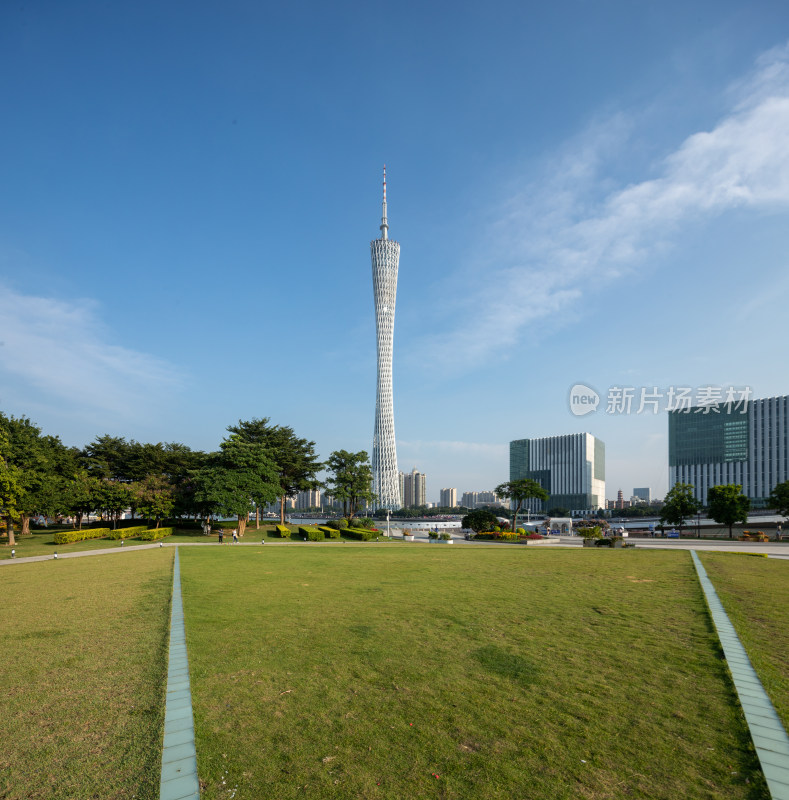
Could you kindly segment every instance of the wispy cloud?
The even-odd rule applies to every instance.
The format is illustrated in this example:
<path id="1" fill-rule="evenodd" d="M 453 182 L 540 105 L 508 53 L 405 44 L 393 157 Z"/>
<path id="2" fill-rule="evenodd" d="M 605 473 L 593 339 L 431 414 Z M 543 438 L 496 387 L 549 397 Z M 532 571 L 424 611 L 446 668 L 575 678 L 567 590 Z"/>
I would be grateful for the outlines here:
<path id="1" fill-rule="evenodd" d="M 153 356 L 111 343 L 111 336 L 99 317 L 99 310 L 92 300 L 67 301 L 57 299 L 25 295 L 0 285 L 3 310 L 0 320 L 0 357 L 1 401 L 13 396 L 16 405 L 57 407 L 60 411 L 81 416 L 102 413 L 118 420 L 139 420 L 156 410 L 164 399 L 181 388 L 183 376 L 168 363 Z"/>
<path id="2" fill-rule="evenodd" d="M 472 362 L 508 348 L 522 336 L 524 326 L 553 314 L 582 297 L 591 280 L 612 279 L 631 270 L 648 255 L 670 245 L 672 234 L 700 219 L 741 207 L 771 210 L 789 205 L 789 45 L 766 52 L 758 61 L 753 73 L 730 87 L 730 110 L 711 130 L 694 133 L 660 161 L 650 178 L 625 186 L 608 186 L 600 180 L 600 168 L 608 155 L 628 138 L 629 122 L 621 115 L 588 131 L 581 147 L 566 148 L 550 166 L 551 179 L 533 184 L 507 202 L 491 228 L 491 241 L 496 241 L 494 258 L 506 267 L 486 271 L 479 291 L 468 292 L 474 297 L 474 314 L 464 315 L 464 325 L 432 341 L 431 363 Z M 592 185 L 603 186 L 603 196 L 593 197 Z"/>

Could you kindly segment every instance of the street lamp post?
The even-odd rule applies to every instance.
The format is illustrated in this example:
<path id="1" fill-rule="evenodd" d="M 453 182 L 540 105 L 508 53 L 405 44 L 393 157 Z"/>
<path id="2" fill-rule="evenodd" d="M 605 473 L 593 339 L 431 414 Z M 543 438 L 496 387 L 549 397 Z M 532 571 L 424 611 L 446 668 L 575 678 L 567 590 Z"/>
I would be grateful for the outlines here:
<path id="1" fill-rule="evenodd" d="M 390 509 L 387 509 L 387 538 L 390 538 Z"/>

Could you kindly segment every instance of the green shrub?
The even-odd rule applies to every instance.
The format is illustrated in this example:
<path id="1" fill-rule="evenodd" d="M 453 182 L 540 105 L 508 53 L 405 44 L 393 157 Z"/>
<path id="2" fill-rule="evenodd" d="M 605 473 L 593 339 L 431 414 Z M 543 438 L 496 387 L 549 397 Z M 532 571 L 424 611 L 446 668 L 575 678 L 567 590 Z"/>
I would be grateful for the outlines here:
<path id="1" fill-rule="evenodd" d="M 347 519 L 341 518 L 342 519 L 330 520 L 327 523 L 327 525 L 337 530 L 344 530 L 349 527 L 349 523 Z"/>
<path id="2" fill-rule="evenodd" d="M 83 540 L 84 538 L 84 531 L 70 530 L 65 531 L 59 531 L 54 533 L 54 542 L 57 544 L 66 544 Z"/>
<path id="3" fill-rule="evenodd" d="M 378 532 L 364 529 L 357 529 L 349 528 L 343 531 L 343 535 L 349 538 L 362 541 L 370 541 L 374 539 L 379 535 Z"/>
<path id="4" fill-rule="evenodd" d="M 152 541 L 160 539 L 170 535 L 174 532 L 175 529 L 171 527 L 162 527 L 164 528 L 153 529 L 149 529 L 142 532 L 139 535 L 140 540 L 145 541 Z"/>
<path id="5" fill-rule="evenodd" d="M 278 537 L 285 539 L 289 539 L 291 536 L 291 530 L 287 526 L 279 525 L 275 525 L 275 532 Z"/>
<path id="6" fill-rule="evenodd" d="M 592 527 L 582 527 L 577 529 L 577 534 L 582 537 L 586 539 L 600 539 L 602 536 L 602 530 L 600 526 L 596 525 Z"/>
<path id="7" fill-rule="evenodd" d="M 238 521 L 212 521 L 212 528 L 221 528 L 224 530 L 231 530 L 235 529 L 239 527 Z"/>
<path id="8" fill-rule="evenodd" d="M 110 531 L 105 538 L 112 540 L 117 540 L 131 538 L 136 538 L 139 534 L 148 529 L 148 525 L 144 525 L 140 526 L 130 527 Z"/>
<path id="9" fill-rule="evenodd" d="M 319 530 L 324 533 L 325 538 L 334 539 L 339 539 L 341 534 L 339 529 L 334 528 L 327 525 L 323 526 L 317 526 Z"/>
<path id="10" fill-rule="evenodd" d="M 83 535 L 83 539 L 88 540 L 90 539 L 103 538 L 108 535 L 111 531 L 111 529 L 106 527 L 101 528 L 90 528 L 82 531 Z"/>
<path id="11" fill-rule="evenodd" d="M 451 539 L 451 535 L 447 532 L 443 532 L 440 534 L 440 538 L 445 541 L 447 541 Z"/>
<path id="12" fill-rule="evenodd" d="M 519 535 L 525 535 L 526 532 L 524 528 L 520 527 L 516 529 L 516 533 Z"/>
<path id="13" fill-rule="evenodd" d="M 300 536 L 304 537 L 309 541 L 324 541 L 325 537 L 324 532 L 313 526 L 300 526 L 298 530 Z"/>
<path id="14" fill-rule="evenodd" d="M 613 547 L 613 540 L 606 538 L 600 538 L 595 542 L 595 546 L 600 547 Z M 590 537 L 593 538 L 595 537 Z"/>
<path id="15" fill-rule="evenodd" d="M 374 520 L 368 517 L 355 518 L 353 527 L 359 529 L 361 528 L 366 529 L 371 529 L 375 527 Z"/>

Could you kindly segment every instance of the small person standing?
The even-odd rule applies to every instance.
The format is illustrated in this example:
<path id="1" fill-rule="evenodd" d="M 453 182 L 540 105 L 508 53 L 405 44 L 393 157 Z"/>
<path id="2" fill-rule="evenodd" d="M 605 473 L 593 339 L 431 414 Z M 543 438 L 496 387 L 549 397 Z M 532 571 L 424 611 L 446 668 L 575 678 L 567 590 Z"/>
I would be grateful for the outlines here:
<path id="1" fill-rule="evenodd" d="M 237 529 L 233 529 L 232 535 L 233 537 L 233 543 L 238 543 L 238 534 Z"/>
<path id="2" fill-rule="evenodd" d="M 219 544 L 223 544 L 223 532 L 224 534 L 223 528 L 220 527 L 218 530 L 218 538 Z"/>

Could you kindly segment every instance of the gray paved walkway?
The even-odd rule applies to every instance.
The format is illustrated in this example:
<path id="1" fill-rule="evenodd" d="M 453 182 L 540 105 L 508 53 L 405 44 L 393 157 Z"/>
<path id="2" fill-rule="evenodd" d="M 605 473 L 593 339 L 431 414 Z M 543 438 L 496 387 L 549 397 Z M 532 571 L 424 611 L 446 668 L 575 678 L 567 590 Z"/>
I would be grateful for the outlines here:
<path id="1" fill-rule="evenodd" d="M 690 552 L 733 679 L 734 684 L 773 800 L 789 800 L 789 738 L 736 633 L 696 552 Z"/>
<path id="2" fill-rule="evenodd" d="M 174 564 L 168 675 L 160 789 L 160 800 L 199 800 L 199 791 L 192 706 L 181 590 L 178 548 L 176 547 Z"/>

